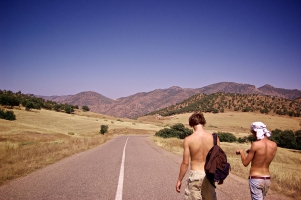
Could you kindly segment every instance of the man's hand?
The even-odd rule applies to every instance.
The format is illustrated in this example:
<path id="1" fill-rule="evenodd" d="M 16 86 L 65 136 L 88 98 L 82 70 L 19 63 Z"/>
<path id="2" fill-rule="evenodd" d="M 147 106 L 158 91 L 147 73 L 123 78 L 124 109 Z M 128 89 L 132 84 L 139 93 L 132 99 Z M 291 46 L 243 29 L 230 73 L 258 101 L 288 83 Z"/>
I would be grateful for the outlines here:
<path id="1" fill-rule="evenodd" d="M 180 193 L 181 183 L 180 179 L 179 181 L 178 179 L 176 186 L 176 190 L 179 194 Z"/>

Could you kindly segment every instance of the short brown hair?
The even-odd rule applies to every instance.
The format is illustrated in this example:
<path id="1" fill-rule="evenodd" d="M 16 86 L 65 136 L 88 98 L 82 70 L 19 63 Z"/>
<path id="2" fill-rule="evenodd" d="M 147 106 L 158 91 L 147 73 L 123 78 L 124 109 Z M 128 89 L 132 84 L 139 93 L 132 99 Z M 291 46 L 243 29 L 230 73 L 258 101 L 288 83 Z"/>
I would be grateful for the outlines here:
<path id="1" fill-rule="evenodd" d="M 203 113 L 199 112 L 192 114 L 189 119 L 189 124 L 192 128 L 193 127 L 197 125 L 200 124 L 204 126 L 206 123 L 206 121 L 204 117 Z"/>

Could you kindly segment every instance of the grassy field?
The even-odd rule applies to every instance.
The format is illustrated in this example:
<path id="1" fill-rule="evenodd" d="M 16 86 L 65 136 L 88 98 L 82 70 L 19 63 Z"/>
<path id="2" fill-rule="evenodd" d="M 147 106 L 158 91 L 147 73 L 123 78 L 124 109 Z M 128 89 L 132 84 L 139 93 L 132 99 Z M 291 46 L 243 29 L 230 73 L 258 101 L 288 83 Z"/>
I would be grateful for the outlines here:
<path id="1" fill-rule="evenodd" d="M 0 186 L 11 180 L 25 175 L 70 155 L 92 148 L 109 140 L 119 134 L 149 134 L 154 135 L 155 132 L 165 127 L 171 126 L 176 123 L 182 123 L 188 127 L 188 119 L 191 113 L 178 115 L 170 117 L 166 117 L 159 120 L 154 116 L 149 116 L 141 117 L 136 120 L 116 118 L 95 113 L 76 110 L 74 114 L 67 114 L 53 111 L 43 110 L 25 111 L 24 107 L 12 109 L 16 116 L 17 120 L 13 121 L 9 121 L 0 119 Z M 297 130 L 301 129 L 300 123 L 301 118 L 295 118 L 249 113 L 228 112 L 216 114 L 205 113 L 205 117 L 207 121 L 205 129 L 210 133 L 217 132 L 232 132 L 236 137 L 240 137 L 249 135 L 249 127 L 252 122 L 257 121 L 262 121 L 267 125 L 269 130 L 278 129 L 286 129 Z M 301 154 L 286 149 L 278 148 L 276 157 L 271 166 L 271 171 L 273 180 L 272 189 L 280 192 L 297 199 L 301 198 L 300 186 L 301 182 Z M 248 149 L 251 144 L 226 143 L 222 143 L 222 148 L 226 151 L 229 160 L 232 166 L 232 173 L 236 174 L 242 177 L 246 178 L 249 168 L 245 168 L 240 162 L 240 158 L 235 154 L 235 150 L 239 148 Z M 164 139 L 156 137 L 151 137 L 156 144 L 170 151 L 181 154 L 183 150 L 182 147 L 182 140 L 176 139 Z M 101 125 L 109 125 L 109 132 L 104 135 L 99 134 Z"/>
<path id="2" fill-rule="evenodd" d="M 269 130 L 273 130 L 277 129 L 284 130 L 288 129 L 291 130 L 300 130 L 301 117 L 297 118 L 296 117 L 292 118 L 287 116 L 272 115 L 268 115 L 256 113 L 240 112 L 227 112 L 225 113 L 220 113 L 216 114 L 210 113 L 204 113 L 205 118 L 207 123 L 206 126 L 206 130 L 211 133 L 216 132 L 229 132 L 233 133 L 236 137 L 240 137 L 245 136 L 250 134 L 250 123 L 257 121 L 261 121 L 266 124 Z M 148 116 L 142 117 L 138 119 L 149 123 L 153 122 L 157 125 L 161 125 L 162 127 L 169 126 L 176 123 L 182 123 L 189 128 L 188 119 L 192 113 L 187 113 L 168 117 L 164 117 L 160 120 L 157 120 L 155 116 Z"/>
<path id="3" fill-rule="evenodd" d="M 16 108 L 13 110 L 18 120 L 10 121 L 0 119 L 0 185 L 4 184 L 11 180 L 25 175 L 45 166 L 55 162 L 63 158 L 82 151 L 92 148 L 105 142 L 118 134 L 153 134 L 161 128 L 153 124 L 140 123 L 135 120 L 115 118 L 90 112 L 76 111 L 75 114 L 67 114 L 53 111 L 43 110 L 25 111 L 25 108 Z M 101 125 L 108 125 L 110 131 L 104 135 L 99 134 Z"/>
<path id="4" fill-rule="evenodd" d="M 207 121 L 206 130 L 211 133 L 216 132 L 232 132 L 236 137 L 240 137 L 249 135 L 249 127 L 252 122 L 257 121 L 262 121 L 267 125 L 269 130 L 273 130 L 277 128 L 283 130 L 287 129 L 294 130 L 300 130 L 301 128 L 300 124 L 301 118 L 294 118 L 268 115 L 249 113 L 232 113 L 209 114 L 207 113 L 204 114 Z M 300 169 L 301 161 L 301 152 L 282 148 L 278 148 L 277 153 L 270 167 L 272 179 L 271 189 L 279 192 L 295 199 L 301 199 L 301 167 Z M 250 148 L 251 144 L 229 143 L 222 142 L 221 146 L 227 154 L 231 167 L 231 172 L 243 178 L 247 178 L 250 166 L 244 167 L 241 163 L 241 158 L 234 153 L 238 149 L 244 149 L 246 150 Z M 159 146 L 175 153 L 182 154 L 183 150 L 182 145 L 183 140 L 173 138 L 165 139 L 154 136 L 150 138 Z M 188 119 L 191 114 L 183 114 L 172 117 L 170 117 L 160 120 L 162 125 L 177 123 L 182 123 L 188 126 Z"/>

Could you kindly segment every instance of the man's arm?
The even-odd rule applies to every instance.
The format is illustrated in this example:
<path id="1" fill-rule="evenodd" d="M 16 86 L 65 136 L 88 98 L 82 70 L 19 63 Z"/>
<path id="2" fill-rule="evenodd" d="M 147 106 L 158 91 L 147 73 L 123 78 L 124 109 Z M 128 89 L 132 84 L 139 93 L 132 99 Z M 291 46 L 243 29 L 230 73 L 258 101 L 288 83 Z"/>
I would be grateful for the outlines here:
<path id="1" fill-rule="evenodd" d="M 187 171 L 189 164 L 189 160 L 190 154 L 189 147 L 187 139 L 184 139 L 183 146 L 184 150 L 183 155 L 183 159 L 180 167 L 180 171 L 176 186 L 176 191 L 180 193 L 181 184 L 182 180 L 184 177 Z"/>
<path id="2" fill-rule="evenodd" d="M 241 149 L 236 151 L 237 156 L 238 155 L 240 154 L 241 156 L 241 160 L 243 165 L 246 167 L 249 165 L 252 160 L 254 156 L 256 151 L 256 147 L 254 141 L 251 146 L 251 148 L 252 149 L 248 150 L 248 154 L 246 157 L 243 150 Z"/>

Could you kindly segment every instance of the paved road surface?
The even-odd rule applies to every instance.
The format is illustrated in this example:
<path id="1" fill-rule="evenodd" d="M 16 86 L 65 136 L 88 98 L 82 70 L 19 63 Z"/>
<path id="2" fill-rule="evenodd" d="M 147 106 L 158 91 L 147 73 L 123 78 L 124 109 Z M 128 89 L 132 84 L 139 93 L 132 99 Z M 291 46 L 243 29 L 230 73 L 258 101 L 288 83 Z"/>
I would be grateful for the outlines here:
<path id="1" fill-rule="evenodd" d="M 70 199 L 75 200 L 77 199 L 94 200 L 98 199 L 105 200 L 177 200 L 183 199 L 183 191 L 179 195 L 175 190 L 175 186 L 179 171 L 181 156 L 165 151 L 155 145 L 145 136 L 120 136 L 100 146 L 93 149 L 67 158 L 44 168 L 25 177 L 12 181 L 4 186 L 0 187 L 0 200 L 19 199 L 40 200 Z M 250 199 L 247 180 L 243 179 L 231 174 L 222 186 L 217 186 L 217 195 L 219 200 L 245 200 Z M 286 198 L 270 191 L 266 200 L 286 200 Z M 183 183 L 182 190 L 184 189 L 185 183 Z"/>

